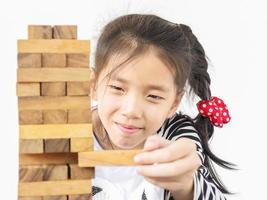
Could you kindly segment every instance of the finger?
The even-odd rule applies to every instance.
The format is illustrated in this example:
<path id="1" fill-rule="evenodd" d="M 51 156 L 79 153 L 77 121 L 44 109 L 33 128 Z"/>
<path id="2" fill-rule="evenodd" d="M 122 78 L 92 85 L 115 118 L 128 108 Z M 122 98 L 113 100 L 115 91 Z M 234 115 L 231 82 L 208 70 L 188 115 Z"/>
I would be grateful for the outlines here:
<path id="1" fill-rule="evenodd" d="M 135 156 L 135 162 L 139 164 L 145 164 L 162 163 L 171 162 L 182 158 L 196 150 L 196 144 L 189 140 L 180 139 L 178 140 L 168 144 L 170 145 L 152 151 L 144 152 L 141 153 Z M 159 140 L 152 140 L 149 142 L 157 141 L 161 141 Z M 160 143 L 163 144 L 164 142 Z M 167 143 L 168 142 L 164 143 L 167 144 Z"/>
<path id="2" fill-rule="evenodd" d="M 144 145 L 144 150 L 146 151 L 150 151 L 160 148 L 167 146 L 172 142 L 163 138 L 158 135 L 151 135 L 153 136 L 149 136 L 146 140 L 146 141 Z"/>
<path id="3" fill-rule="evenodd" d="M 195 153 L 180 159 L 172 162 L 166 163 L 162 163 L 151 165 L 146 165 L 138 166 L 137 170 L 139 174 L 149 177 L 168 177 L 181 176 L 181 175 L 191 171 L 196 171 L 200 165 L 201 163 L 199 156 Z"/>

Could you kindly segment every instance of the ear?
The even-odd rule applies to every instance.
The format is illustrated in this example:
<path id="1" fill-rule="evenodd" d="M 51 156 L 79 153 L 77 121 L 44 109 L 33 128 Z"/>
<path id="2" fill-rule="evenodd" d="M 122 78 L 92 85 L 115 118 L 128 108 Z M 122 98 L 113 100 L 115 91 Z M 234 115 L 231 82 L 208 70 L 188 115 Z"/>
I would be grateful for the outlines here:
<path id="1" fill-rule="evenodd" d="M 170 109 L 170 111 L 168 113 L 167 118 L 171 118 L 175 113 L 178 108 L 179 104 L 180 105 L 182 98 L 184 94 L 184 92 L 181 92 L 177 94 L 172 106 Z"/>
<path id="2" fill-rule="evenodd" d="M 96 80 L 95 70 L 92 68 L 90 68 L 90 89 L 91 99 L 95 101 L 97 100 L 96 89 L 96 83 L 97 85 Z"/>

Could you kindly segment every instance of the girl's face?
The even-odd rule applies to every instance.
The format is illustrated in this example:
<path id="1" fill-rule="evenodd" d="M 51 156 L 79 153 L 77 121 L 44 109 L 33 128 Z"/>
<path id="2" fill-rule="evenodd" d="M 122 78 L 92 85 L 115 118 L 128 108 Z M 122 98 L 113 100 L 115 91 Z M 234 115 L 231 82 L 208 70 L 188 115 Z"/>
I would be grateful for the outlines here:
<path id="1" fill-rule="evenodd" d="M 93 87 L 97 88 L 92 91 L 93 100 L 97 101 L 99 117 L 103 125 L 106 130 L 113 145 L 117 149 L 139 149 L 143 148 L 144 143 L 147 137 L 155 133 L 161 127 L 165 120 L 174 114 L 180 102 L 182 95 L 177 95 L 174 80 L 174 76 L 165 64 L 151 51 L 136 59 L 113 73 L 112 73 L 110 81 L 107 75 L 114 67 L 122 61 L 120 58 L 116 57 L 111 58 L 107 66 L 101 72 L 97 81 L 93 81 Z"/>

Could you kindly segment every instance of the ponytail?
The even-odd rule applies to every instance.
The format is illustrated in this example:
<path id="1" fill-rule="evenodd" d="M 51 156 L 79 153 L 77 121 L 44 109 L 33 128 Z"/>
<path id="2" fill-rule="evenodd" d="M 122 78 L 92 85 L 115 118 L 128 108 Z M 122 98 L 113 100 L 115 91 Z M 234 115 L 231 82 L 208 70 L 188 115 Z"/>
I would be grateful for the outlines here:
<path id="1" fill-rule="evenodd" d="M 181 24 L 177 26 L 179 26 L 187 38 L 190 44 L 191 60 L 192 58 L 191 68 L 191 72 L 188 80 L 190 87 L 190 93 L 192 92 L 196 94 L 201 100 L 210 100 L 211 96 L 210 84 L 211 82 L 210 77 L 207 71 L 208 67 L 208 63 L 206 57 L 205 52 L 202 46 L 197 39 L 190 28 L 191 27 Z M 207 156 L 204 161 L 204 165 L 209 169 L 212 179 L 215 185 L 224 193 L 231 194 L 220 179 L 214 168 L 213 163 L 214 161 L 218 165 L 224 168 L 230 169 L 234 169 L 235 165 L 229 162 L 223 160 L 216 156 L 211 150 L 209 146 L 209 140 L 212 136 L 214 131 L 214 127 L 208 117 L 203 117 L 202 115 L 198 114 L 193 120 L 196 128 L 199 133 L 201 139 L 203 144 L 203 148 L 204 152 Z"/>

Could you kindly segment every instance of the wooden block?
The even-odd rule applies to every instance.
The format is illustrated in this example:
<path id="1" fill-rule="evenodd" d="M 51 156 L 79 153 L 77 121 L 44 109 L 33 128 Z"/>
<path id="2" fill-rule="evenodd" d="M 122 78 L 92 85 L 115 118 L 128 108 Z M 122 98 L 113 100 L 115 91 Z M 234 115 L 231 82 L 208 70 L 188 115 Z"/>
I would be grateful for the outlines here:
<path id="1" fill-rule="evenodd" d="M 77 39 L 77 26 L 75 25 L 57 25 L 53 27 L 53 38 L 56 39 Z"/>
<path id="2" fill-rule="evenodd" d="M 92 123 L 92 114 L 91 109 L 70 109 L 72 110 L 68 110 L 68 123 Z"/>
<path id="3" fill-rule="evenodd" d="M 80 167 L 76 164 L 71 164 L 70 167 L 70 178 L 76 180 L 89 179 L 93 179 L 95 177 L 95 173 L 94 168 L 90 167 L 86 167 L 82 168 Z"/>
<path id="4" fill-rule="evenodd" d="M 90 82 L 88 81 L 84 82 L 67 82 L 67 95 L 69 96 L 73 96 L 77 95 L 75 96 L 84 95 L 89 95 L 90 93 Z"/>
<path id="5" fill-rule="evenodd" d="M 18 56 L 18 65 L 19 67 L 32 68 L 40 68 L 41 66 L 41 54 L 39 53 L 19 53 Z"/>
<path id="6" fill-rule="evenodd" d="M 76 153 L 44 153 L 42 154 L 20 154 L 19 157 L 19 164 L 22 165 L 26 165 L 43 164 L 67 164 L 78 163 L 78 154 Z"/>
<path id="7" fill-rule="evenodd" d="M 67 111 L 65 110 L 44 110 L 43 113 L 43 118 L 44 124 L 58 124 L 67 123 Z"/>
<path id="8" fill-rule="evenodd" d="M 44 173 L 43 180 L 46 181 L 64 180 L 66 180 L 68 179 L 68 166 L 66 165 L 46 165 L 48 166 L 44 166 Z"/>
<path id="9" fill-rule="evenodd" d="M 20 139 L 56 139 L 73 138 L 77 138 L 92 137 L 92 124 L 46 124 L 44 125 L 20 125 L 19 128 Z"/>
<path id="10" fill-rule="evenodd" d="M 68 196 L 68 200 L 92 200 L 92 195 L 90 194 L 85 194 L 83 195 L 70 195 Z"/>
<path id="11" fill-rule="evenodd" d="M 81 54 L 75 53 L 77 54 L 69 54 L 65 55 L 67 56 L 67 67 L 84 67 L 88 68 L 89 66 L 89 54 Z"/>
<path id="12" fill-rule="evenodd" d="M 52 39 L 52 26 L 46 25 L 29 25 L 28 28 L 28 38 L 31 39 Z"/>
<path id="13" fill-rule="evenodd" d="M 66 83 L 64 82 L 52 82 L 48 83 L 41 83 L 41 95 L 44 96 L 65 96 L 66 94 Z"/>
<path id="14" fill-rule="evenodd" d="M 43 139 L 21 139 L 19 142 L 19 153 L 21 154 L 25 153 L 29 154 L 42 153 L 44 152 L 44 148 Z"/>
<path id="15" fill-rule="evenodd" d="M 17 71 L 17 81 L 20 82 L 61 82 L 86 81 L 90 81 L 90 69 L 82 68 L 18 68 Z"/>
<path id="16" fill-rule="evenodd" d="M 19 111 L 19 123 L 20 125 L 27 124 L 41 124 L 43 123 L 43 119 L 42 112 L 41 110 L 23 110 Z"/>
<path id="17" fill-rule="evenodd" d="M 71 145 L 71 152 L 80 152 L 89 151 L 93 151 L 93 138 L 91 137 L 87 137 L 89 138 L 72 138 L 70 139 Z"/>
<path id="18" fill-rule="evenodd" d="M 46 53 L 42 54 L 42 67 L 56 67 L 54 68 L 66 67 L 66 54 L 60 53 Z"/>
<path id="19" fill-rule="evenodd" d="M 43 150 L 47 153 L 64 152 L 70 152 L 70 143 L 69 139 L 45 139 L 44 142 L 45 142 L 44 149 L 46 150 Z"/>
<path id="20" fill-rule="evenodd" d="M 19 181 L 22 182 L 30 182 L 41 181 L 43 180 L 44 170 L 42 166 L 41 165 L 31 166 L 27 165 L 29 166 L 20 166 L 19 169 Z"/>
<path id="21" fill-rule="evenodd" d="M 67 194 L 71 195 L 82 194 L 86 194 L 91 193 L 92 189 L 91 186 L 92 188 L 91 180 L 69 180 L 65 181 L 49 181 L 35 182 L 19 183 L 18 195 L 21 197 L 26 196 L 50 196 L 65 195 Z"/>
<path id="22" fill-rule="evenodd" d="M 41 197 L 19 197 L 18 200 L 43 200 L 43 198 Z"/>
<path id="23" fill-rule="evenodd" d="M 91 107 L 90 101 L 90 97 L 85 96 L 79 97 L 67 97 L 69 96 L 63 97 L 48 97 L 44 96 L 42 97 L 19 97 L 18 100 L 18 106 L 19 110 L 54 110 L 75 109 L 90 109 Z"/>
<path id="24" fill-rule="evenodd" d="M 81 167 L 85 167 L 104 166 L 132 166 L 136 165 L 136 164 L 133 159 L 135 155 L 136 155 L 142 151 L 143 150 L 111 150 L 109 151 L 103 151 L 83 152 L 79 152 L 78 155 L 78 165 Z"/>
<path id="25" fill-rule="evenodd" d="M 82 53 L 89 54 L 90 48 L 90 41 L 88 40 L 67 40 L 55 39 L 51 40 L 41 39 L 38 39 L 34 40 L 18 40 L 17 42 L 18 52 L 21 53 Z"/>
<path id="26" fill-rule="evenodd" d="M 40 83 L 17 83 L 16 92 L 17 96 L 40 96 L 41 92 L 40 94 Z"/>
<path id="27" fill-rule="evenodd" d="M 68 197 L 64 195 L 65 196 L 60 196 L 62 195 L 58 196 L 44 196 L 42 200 L 68 200 Z"/>

